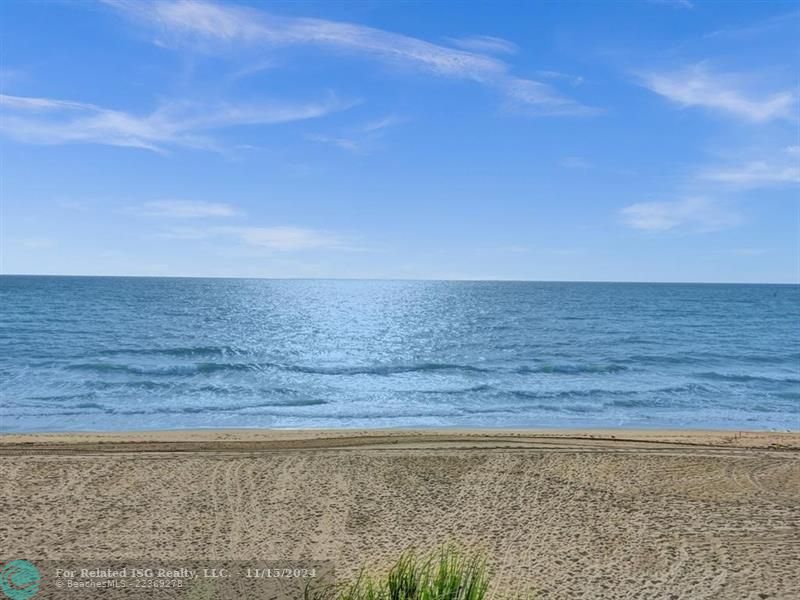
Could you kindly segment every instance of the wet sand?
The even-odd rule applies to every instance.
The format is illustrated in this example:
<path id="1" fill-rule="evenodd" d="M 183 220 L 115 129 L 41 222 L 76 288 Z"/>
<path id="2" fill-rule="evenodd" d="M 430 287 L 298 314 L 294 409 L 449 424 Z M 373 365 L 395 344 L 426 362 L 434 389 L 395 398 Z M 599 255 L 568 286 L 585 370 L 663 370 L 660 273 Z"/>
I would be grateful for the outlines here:
<path id="1" fill-rule="evenodd" d="M 238 430 L 140 433 L 7 435 L 0 437 L 0 532 L 5 556 L 43 558 L 168 559 L 331 559 L 341 577 L 354 574 L 364 565 L 380 571 L 408 546 L 426 550 L 448 541 L 484 552 L 490 561 L 497 593 L 561 599 L 630 598 L 743 599 L 800 597 L 800 433 L 760 433 L 668 431 L 406 431 L 400 430 L 284 431 Z"/>

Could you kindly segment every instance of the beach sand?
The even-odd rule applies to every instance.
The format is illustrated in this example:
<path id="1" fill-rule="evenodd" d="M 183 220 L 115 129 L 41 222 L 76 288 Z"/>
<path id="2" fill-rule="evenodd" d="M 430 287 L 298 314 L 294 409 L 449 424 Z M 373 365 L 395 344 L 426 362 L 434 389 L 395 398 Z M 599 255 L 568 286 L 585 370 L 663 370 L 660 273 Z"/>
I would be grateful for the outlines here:
<path id="1" fill-rule="evenodd" d="M 108 434 L 7 435 L 0 437 L 0 533 L 4 557 L 136 559 L 331 559 L 340 577 L 356 574 L 362 566 L 381 571 L 408 546 L 425 550 L 450 541 L 486 553 L 494 573 L 494 590 L 504 597 L 519 593 L 534 598 L 758 599 L 800 597 L 800 434 L 666 431 L 287 431 L 239 430 Z"/>

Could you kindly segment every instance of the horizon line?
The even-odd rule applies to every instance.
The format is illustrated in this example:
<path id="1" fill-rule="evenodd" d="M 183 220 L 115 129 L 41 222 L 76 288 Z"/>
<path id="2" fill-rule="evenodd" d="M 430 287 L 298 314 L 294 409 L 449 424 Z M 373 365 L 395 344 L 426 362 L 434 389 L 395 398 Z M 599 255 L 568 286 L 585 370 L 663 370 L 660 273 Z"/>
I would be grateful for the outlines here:
<path id="1" fill-rule="evenodd" d="M 37 277 L 94 278 L 181 279 L 257 280 L 274 281 L 363 281 L 387 282 L 398 281 L 404 282 L 501 283 L 596 283 L 619 284 L 663 284 L 686 285 L 767 285 L 800 286 L 800 280 L 792 282 L 777 282 L 765 281 L 761 282 L 739 281 L 671 281 L 662 280 L 646 281 L 616 280 L 525 279 L 492 279 L 470 278 L 444 278 L 360 277 L 290 277 L 195 275 L 136 275 L 114 274 L 93 275 L 83 274 L 16 273 L 0 273 L 0 277 Z"/>

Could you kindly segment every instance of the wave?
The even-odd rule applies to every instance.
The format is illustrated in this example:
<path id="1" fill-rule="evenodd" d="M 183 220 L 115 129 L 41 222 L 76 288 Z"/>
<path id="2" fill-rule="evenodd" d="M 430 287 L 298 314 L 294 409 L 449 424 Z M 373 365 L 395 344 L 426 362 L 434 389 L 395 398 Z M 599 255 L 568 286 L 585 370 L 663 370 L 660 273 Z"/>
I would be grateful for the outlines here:
<path id="1" fill-rule="evenodd" d="M 374 375 L 383 376 L 415 372 L 450 371 L 475 372 L 488 372 L 488 369 L 467 365 L 443 363 L 426 363 L 402 365 L 347 366 L 337 367 L 318 367 L 299 365 L 290 365 L 268 362 L 231 363 L 227 362 L 208 362 L 153 368 L 149 368 L 120 364 L 101 362 L 92 362 L 67 365 L 64 369 L 71 370 L 113 373 L 114 372 L 136 375 L 163 376 L 181 376 L 226 371 L 256 371 L 268 369 L 315 375 Z"/>
<path id="2" fill-rule="evenodd" d="M 538 411 L 562 413 L 574 413 L 581 414 L 602 412 L 603 408 L 602 406 L 583 404 L 557 404 L 538 403 L 526 405 L 523 409 L 519 407 L 516 408 L 505 406 L 494 408 L 466 408 L 462 409 L 465 414 L 527 414 L 531 411 Z"/>
<path id="3" fill-rule="evenodd" d="M 97 409 L 104 410 L 106 407 L 98 403 L 88 402 L 81 403 L 77 404 L 72 408 L 83 409 Z"/>
<path id="4" fill-rule="evenodd" d="M 186 365 L 179 365 L 157 368 L 146 368 L 128 365 L 99 362 L 101 363 L 81 363 L 64 366 L 66 370 L 89 371 L 103 373 L 120 373 L 132 375 L 161 376 L 176 376 L 191 375 L 221 371 L 232 371 L 259 370 L 259 365 L 255 363 L 223 363 L 209 362 Z"/>
<path id="5" fill-rule="evenodd" d="M 131 348 L 109 349 L 99 351 L 93 354 L 104 356 L 133 355 L 140 356 L 165 356 L 184 357 L 207 356 L 224 356 L 241 354 L 242 351 L 232 346 L 191 346 L 187 347 L 155 348 Z"/>
<path id="6" fill-rule="evenodd" d="M 524 390 L 512 390 L 508 392 L 511 396 L 522 399 L 561 399 L 642 396 L 644 405 L 648 402 L 647 398 L 651 398 L 654 394 L 699 394 L 713 392 L 710 388 L 701 384 L 690 383 L 685 385 L 673 386 L 642 390 L 612 390 L 597 388 L 578 390 L 566 390 L 547 392 Z"/>
<path id="7" fill-rule="evenodd" d="M 52 402 L 60 402 L 74 400 L 92 399 L 96 397 L 95 392 L 85 392 L 83 393 L 63 394 L 59 394 L 44 396 L 31 396 L 27 398 L 30 400 Z"/>
<path id="8" fill-rule="evenodd" d="M 675 396 L 667 398 L 661 397 L 655 397 L 645 394 L 638 397 L 634 396 L 626 398 L 617 398 L 603 403 L 603 408 L 641 408 L 645 409 L 654 408 L 674 408 L 683 407 L 698 408 L 705 403 L 699 401 L 696 397 Z"/>
<path id="9" fill-rule="evenodd" d="M 206 405 L 192 406 L 158 407 L 150 409 L 127 409 L 92 403 L 80 404 L 69 408 L 99 409 L 110 415 L 138 415 L 161 414 L 193 414 L 216 413 L 234 413 L 250 409 L 265 408 L 273 408 L 278 409 L 283 407 L 290 408 L 295 407 L 318 406 L 329 404 L 325 400 L 309 398 L 295 400 L 272 402 L 245 403 L 225 405 Z M 48 414 L 82 414 L 78 412 L 70 413 L 45 413 Z"/>
<path id="10" fill-rule="evenodd" d="M 571 375 L 578 374 L 609 374 L 616 373 L 628 370 L 628 367 L 618 364 L 579 364 L 575 365 L 565 364 L 558 365 L 548 364 L 533 367 L 523 366 L 513 370 L 519 374 L 531 374 L 535 373 L 552 374 L 567 374 Z"/>
<path id="11" fill-rule="evenodd" d="M 737 382 L 741 383 L 754 382 L 758 382 L 786 384 L 800 384 L 800 379 L 788 377 L 786 378 L 737 374 L 711 372 L 694 373 L 694 376 L 705 379 L 718 381 Z"/>
<path id="12" fill-rule="evenodd" d="M 492 386 L 487 384 L 482 384 L 465 388 L 437 390 L 415 390 L 415 392 L 424 394 L 447 395 L 456 395 L 490 391 L 496 389 Z"/>
<path id="13" fill-rule="evenodd" d="M 420 363 L 418 364 L 361 366 L 345 367 L 315 367 L 294 365 L 290 366 L 280 366 L 284 370 L 308 374 L 331 375 L 377 375 L 381 376 L 415 372 L 451 371 L 474 372 L 489 372 L 489 369 L 468 365 L 444 363 Z"/>
<path id="14" fill-rule="evenodd" d="M 253 387 L 242 385 L 222 385 L 206 384 L 200 385 L 184 384 L 172 381 L 131 380 L 123 381 L 95 381 L 89 380 L 83 384 L 96 390 L 111 392 L 124 392 L 130 390 L 165 391 L 191 393 L 206 393 L 223 396 L 262 394 L 274 394 L 293 395 L 302 394 L 301 390 L 284 387 Z M 51 400 L 71 399 L 73 396 L 51 396 L 34 399 Z M 74 395 L 74 397 L 82 397 L 93 398 L 97 396 L 98 392 L 94 391 L 84 394 Z"/>
<path id="15" fill-rule="evenodd" d="M 336 376 L 387 376 L 410 373 L 447 372 L 476 373 L 501 373 L 510 371 L 500 368 L 490 368 L 454 363 L 423 363 L 338 366 L 330 367 L 284 364 L 272 362 L 198 362 L 181 365 L 172 365 L 160 367 L 147 367 L 107 362 L 87 362 L 64 365 L 64 369 L 72 371 L 86 371 L 98 373 L 117 373 L 138 376 L 165 377 L 177 377 L 226 372 L 257 371 L 274 370 L 311 375 Z M 596 364 L 545 364 L 534 366 L 523 366 L 510 369 L 514 374 L 591 375 L 617 374 L 631 369 L 627 366 L 616 362 Z M 692 374 L 700 379 L 737 382 L 766 382 L 798 384 L 800 379 L 795 378 L 780 378 L 740 374 L 730 374 L 711 371 Z"/>
<path id="16" fill-rule="evenodd" d="M 434 407 L 429 410 L 411 412 L 387 410 L 369 412 L 343 412 L 329 413 L 289 412 L 277 409 L 285 408 L 289 409 L 328 403 L 324 401 L 309 400 L 305 403 L 274 403 L 254 404 L 238 407 L 237 410 L 252 409 L 272 409 L 241 413 L 243 416 L 252 415 L 264 416 L 314 418 L 333 419 L 340 421 L 352 419 L 359 420 L 411 418 L 442 417 L 455 417 L 463 415 L 463 411 L 446 407 Z M 157 415 L 217 413 L 229 412 L 230 407 L 177 407 L 175 408 L 161 408 L 150 410 L 143 409 L 135 410 L 115 410 L 113 414 L 126 416 L 159 414 Z"/>
<path id="17" fill-rule="evenodd" d="M 701 352 L 696 351 L 688 353 L 673 355 L 645 354 L 636 354 L 620 360 L 619 362 L 659 366 L 664 364 L 685 365 L 697 364 L 706 361 L 728 363 L 732 362 L 743 363 L 775 364 L 777 365 L 796 362 L 797 358 L 793 354 L 789 354 L 781 356 L 775 355 L 735 353 Z"/>
<path id="18" fill-rule="evenodd" d="M 236 412 L 249 409 L 258 408 L 304 407 L 305 406 L 319 406 L 328 404 L 327 401 L 319 399 L 300 399 L 287 401 L 231 405 L 218 406 L 220 405 L 165 408 L 161 408 L 151 411 L 156 414 L 192 414 L 212 412 Z"/>
<path id="19" fill-rule="evenodd" d="M 679 365 L 696 363 L 698 361 L 685 355 L 632 355 L 626 359 L 622 359 L 622 362 L 637 364 L 653 365 L 657 366 L 667 364 L 675 364 Z"/>
<path id="20" fill-rule="evenodd" d="M 84 385 L 97 390 L 113 390 L 126 389 L 147 390 L 147 391 L 172 389 L 176 386 L 174 382 L 143 380 L 111 381 L 97 380 L 85 380 Z"/>
<path id="21" fill-rule="evenodd" d="M 488 384 L 484 384 L 461 388 L 436 390 L 408 390 L 409 394 L 421 394 L 433 396 L 459 396 L 473 394 L 493 400 L 508 398 L 539 401 L 544 400 L 600 399 L 641 396 L 642 400 L 631 401 L 644 406 L 654 403 L 653 396 L 662 395 L 710 394 L 714 390 L 701 384 L 691 383 L 685 385 L 664 387 L 645 390 L 618 390 L 598 388 L 551 391 L 523 390 L 504 390 Z M 239 385 L 229 386 L 215 385 L 185 386 L 178 384 L 159 384 L 154 387 L 147 382 L 121 382 L 117 384 L 103 382 L 102 388 L 111 391 L 125 391 L 128 387 L 140 388 L 142 383 L 148 383 L 145 389 L 168 389 L 181 396 L 190 397 L 196 394 L 210 394 L 223 397 L 259 396 L 266 397 L 273 396 L 295 398 L 287 400 L 258 404 L 238 404 L 218 405 L 208 410 L 219 410 L 232 411 L 253 406 L 308 406 L 328 403 L 321 400 L 303 398 L 301 390 L 281 386 L 254 388 Z M 71 394 L 35 397 L 30 399 L 40 401 L 46 401 L 56 405 L 62 402 L 83 400 L 85 403 L 70 406 L 76 408 L 103 408 L 90 400 L 104 399 L 95 391 L 82 394 Z M 193 408 L 187 412 L 198 412 Z"/>
<path id="22" fill-rule="evenodd" d="M 785 355 L 744 354 L 731 356 L 725 355 L 716 355 L 709 353 L 710 356 L 716 356 L 722 359 L 733 359 L 745 362 L 772 364 L 781 364 L 790 363 L 796 365 L 798 360 L 800 360 L 800 353 L 789 353 Z"/>

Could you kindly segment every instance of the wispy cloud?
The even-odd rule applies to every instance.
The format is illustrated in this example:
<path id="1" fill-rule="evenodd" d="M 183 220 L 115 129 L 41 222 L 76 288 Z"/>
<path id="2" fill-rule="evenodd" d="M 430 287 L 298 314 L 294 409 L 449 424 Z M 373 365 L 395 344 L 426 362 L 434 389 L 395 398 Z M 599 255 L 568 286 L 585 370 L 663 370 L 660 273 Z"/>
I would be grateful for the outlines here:
<path id="1" fill-rule="evenodd" d="M 228 103 L 204 104 L 189 102 L 168 102 L 149 114 L 139 115 L 86 103 L 57 99 L 0 95 L 0 109 L 3 113 L 3 134 L 27 143 L 43 144 L 90 143 L 163 151 L 172 146 L 186 146 L 209 149 L 217 148 L 215 142 L 205 134 L 210 131 L 240 125 L 264 125 L 317 118 L 350 107 L 352 103 L 342 102 L 332 95 L 322 101 L 300 104 L 261 103 L 257 104 L 232 104 Z"/>
<path id="2" fill-rule="evenodd" d="M 777 30 L 785 28 L 795 32 L 800 18 L 800 10 L 795 10 L 789 12 L 771 16 L 765 19 L 754 22 L 750 22 L 746 25 L 742 26 L 730 27 L 713 31 L 703 36 L 706 38 L 715 38 L 719 37 L 728 38 L 742 38 L 772 34 Z"/>
<path id="3" fill-rule="evenodd" d="M 727 74 L 713 73 L 705 63 L 698 63 L 676 71 L 640 73 L 640 80 L 643 86 L 675 103 L 685 107 L 699 107 L 737 117 L 747 121 L 758 123 L 781 119 L 789 120 L 797 117 L 796 110 L 797 96 L 791 91 L 787 90 L 764 94 L 748 88 L 747 77 L 739 74 Z"/>
<path id="4" fill-rule="evenodd" d="M 363 124 L 358 130 L 364 133 L 374 133 L 396 125 L 406 120 L 404 118 L 393 114 L 369 121 Z"/>
<path id="5" fill-rule="evenodd" d="M 722 168 L 707 170 L 700 173 L 699 178 L 728 185 L 742 189 L 747 189 L 800 183 L 800 164 L 776 164 L 763 161 L 753 161 L 734 167 Z"/>
<path id="6" fill-rule="evenodd" d="M 736 190 L 743 190 L 800 184 L 800 146 L 788 146 L 776 151 L 766 151 L 762 149 L 754 156 L 751 150 L 751 158 L 743 158 L 736 164 L 717 165 L 700 170 L 695 177 L 701 182 L 711 182 L 721 184 L 728 188 Z"/>
<path id="7" fill-rule="evenodd" d="M 514 112 L 533 115 L 545 113 L 552 116 L 565 115 L 582 115 L 587 116 L 600 114 L 604 111 L 600 109 L 577 104 L 573 101 L 559 94 L 549 85 L 536 81 L 511 77 L 504 80 L 502 86 L 506 96 L 505 107 Z"/>
<path id="8" fill-rule="evenodd" d="M 646 202 L 633 204 L 622 209 L 621 214 L 624 222 L 629 226 L 635 229 L 654 232 L 662 232 L 678 229 L 686 229 L 697 232 L 707 232 L 726 228 L 738 224 L 741 220 L 739 215 L 718 202 L 702 197 L 693 197 L 674 201 L 660 202 Z"/>
<path id="9" fill-rule="evenodd" d="M 346 247 L 345 241 L 339 236 L 326 232 L 314 229 L 286 226 L 277 226 L 275 227 L 242 227 L 218 228 L 217 232 L 230 234 L 236 237 L 245 244 L 276 251 L 285 252 L 327 249 L 342 249 Z"/>
<path id="10" fill-rule="evenodd" d="M 214 226 L 212 227 L 174 227 L 161 232 L 158 237 L 165 239 L 190 241 L 219 238 L 233 240 L 240 245 L 272 252 L 297 252 L 317 250 L 357 250 L 347 238 L 337 234 L 313 228 L 290 226 Z"/>
<path id="11" fill-rule="evenodd" d="M 338 135 L 322 134 L 309 134 L 305 137 L 311 141 L 331 145 L 352 152 L 365 152 L 372 143 L 382 136 L 385 130 L 403 121 L 403 119 L 395 115 L 389 115 L 385 117 L 367 122 L 359 126 L 349 128 Z"/>
<path id="12" fill-rule="evenodd" d="M 413 37 L 352 23 L 311 18 L 280 17 L 263 11 L 239 6 L 222 5 L 204 1 L 103 0 L 108 4 L 137 20 L 148 24 L 159 32 L 177 42 L 274 47 L 281 46 L 314 46 L 339 50 L 374 59 L 387 64 L 411 68 L 436 76 L 473 81 L 497 89 L 515 104 L 525 104 L 529 114 L 550 115 L 582 115 L 596 112 L 576 101 L 564 96 L 547 84 L 513 76 L 507 63 L 486 53 L 488 44 L 493 44 L 495 53 L 504 40 L 485 37 L 471 38 L 473 48 L 468 50 L 444 46 Z M 477 52 L 474 47 L 477 40 L 482 40 L 484 48 Z M 506 41 L 504 48 L 511 48 Z"/>
<path id="13" fill-rule="evenodd" d="M 515 54 L 519 49 L 517 45 L 510 41 L 497 37 L 485 35 L 475 35 L 459 38 L 447 38 L 447 41 L 458 47 L 469 51 L 481 53 Z"/>
<path id="14" fill-rule="evenodd" d="M 177 200 L 150 201 L 136 207 L 132 207 L 131 211 L 143 216 L 171 218 L 199 218 L 222 217 L 233 217 L 241 214 L 234 206 L 224 203 L 214 203 L 199 201 Z"/>
<path id="15" fill-rule="evenodd" d="M 540 78 L 551 80 L 557 80 L 564 81 L 574 86 L 581 85 L 585 81 L 584 77 L 551 70 L 541 70 L 534 73 Z"/>
<path id="16" fill-rule="evenodd" d="M 77 102 L 44 98 L 24 97 L 0 94 L 0 107 L 13 110 L 14 109 L 36 112 L 55 111 L 103 111 L 100 107 L 92 104 Z"/>

